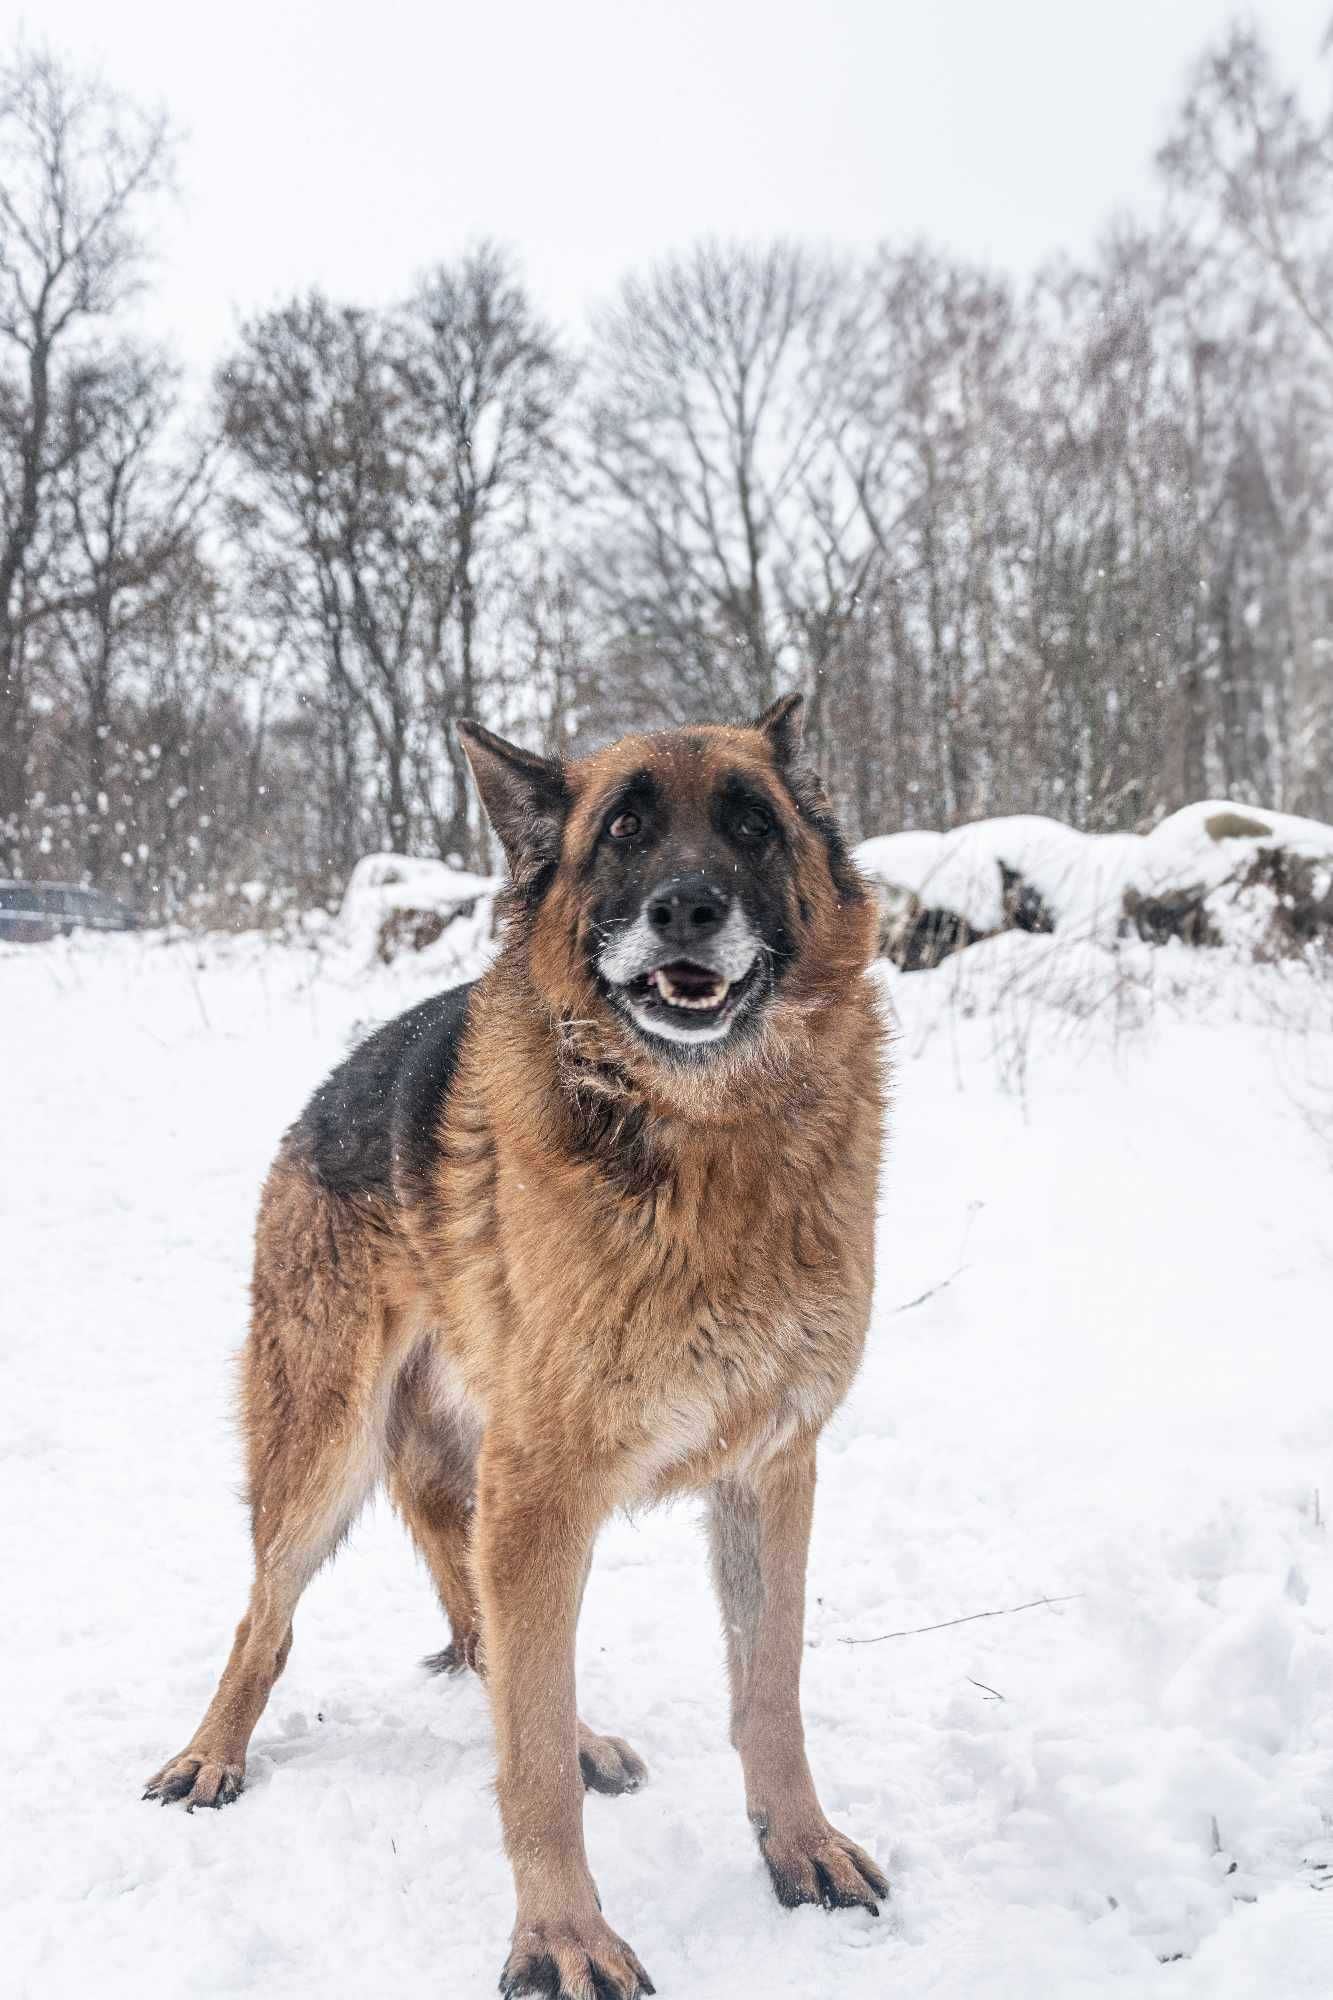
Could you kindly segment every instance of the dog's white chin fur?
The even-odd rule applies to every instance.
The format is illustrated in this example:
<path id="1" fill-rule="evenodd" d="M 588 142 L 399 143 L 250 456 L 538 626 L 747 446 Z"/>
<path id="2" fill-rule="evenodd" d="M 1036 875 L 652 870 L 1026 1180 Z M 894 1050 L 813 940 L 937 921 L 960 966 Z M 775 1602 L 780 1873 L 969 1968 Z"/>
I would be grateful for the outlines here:
<path id="1" fill-rule="evenodd" d="M 651 1013 L 632 1002 L 626 1003 L 637 1026 L 644 1032 L 668 1041 L 683 1044 L 697 1044 L 720 1041 L 728 1035 L 733 1024 L 734 1015 L 712 1024 L 691 1027 Z"/>

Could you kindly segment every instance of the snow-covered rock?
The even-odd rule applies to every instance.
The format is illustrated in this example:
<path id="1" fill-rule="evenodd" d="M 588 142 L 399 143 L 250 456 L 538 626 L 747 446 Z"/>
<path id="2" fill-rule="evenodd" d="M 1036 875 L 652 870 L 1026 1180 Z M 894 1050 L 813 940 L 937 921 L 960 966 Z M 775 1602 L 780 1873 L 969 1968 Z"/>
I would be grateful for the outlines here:
<path id="1" fill-rule="evenodd" d="M 916 830 L 869 839 L 856 848 L 855 859 L 879 892 L 882 907 L 881 950 L 908 970 L 933 965 L 950 952 L 1003 930 L 1056 931 L 1104 943 L 1129 934 L 1157 943 L 1176 936 L 1188 944 L 1229 945 L 1258 957 L 1288 956 L 1316 943 L 1333 944 L 1333 826 L 1211 799 L 1184 807 L 1147 834 L 1086 834 L 1039 815 L 982 820 L 944 833 Z"/>
<path id="2" fill-rule="evenodd" d="M 339 915 L 341 931 L 353 955 L 362 963 L 389 962 L 402 951 L 419 952 L 435 944 L 452 925 L 467 924 L 484 938 L 493 932 L 495 899 L 504 886 L 502 879 L 471 873 L 439 860 L 380 853 L 366 856 L 356 864 L 347 885 Z"/>
<path id="3" fill-rule="evenodd" d="M 1257 957 L 1286 956 L 1315 942 L 1333 946 L 1333 827 L 1303 818 L 1253 809 L 1226 801 L 1207 801 L 1180 809 L 1146 836 L 1122 895 L 1124 918 L 1145 938 L 1174 935 L 1175 909 L 1198 931 L 1194 941 L 1246 947 Z"/>

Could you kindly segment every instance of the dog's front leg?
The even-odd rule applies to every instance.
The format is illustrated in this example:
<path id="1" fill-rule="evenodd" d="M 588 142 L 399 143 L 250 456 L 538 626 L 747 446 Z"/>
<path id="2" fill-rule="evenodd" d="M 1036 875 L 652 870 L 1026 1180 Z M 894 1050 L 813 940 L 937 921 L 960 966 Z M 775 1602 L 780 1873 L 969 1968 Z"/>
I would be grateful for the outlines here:
<path id="1" fill-rule="evenodd" d="M 500 1982 L 503 1995 L 538 1994 L 580 2000 L 594 1992 L 626 2000 L 655 1991 L 635 1955 L 604 1921 L 586 1858 L 575 1686 L 575 1635 L 584 1574 L 597 1527 L 609 1509 L 587 1458 L 544 1458 L 526 1439 L 522 1446 L 486 1438 L 478 1469 L 475 1562 L 482 1623 L 482 1646 L 497 1738 L 499 1805 L 516 1888 L 517 1912 L 512 1947 Z"/>
<path id="2" fill-rule="evenodd" d="M 710 1525 L 714 1574 L 725 1623 L 732 1698 L 732 1738 L 742 1761 L 748 1811 L 780 1902 L 789 1905 L 863 1906 L 878 1914 L 877 1898 L 888 1894 L 888 1883 L 871 1858 L 827 1821 L 820 1806 L 805 1753 L 799 1690 L 803 1645 L 805 1575 L 815 1487 L 815 1451 L 812 1445 L 793 1448 L 771 1461 L 751 1484 L 723 1481 L 712 1491 Z"/>

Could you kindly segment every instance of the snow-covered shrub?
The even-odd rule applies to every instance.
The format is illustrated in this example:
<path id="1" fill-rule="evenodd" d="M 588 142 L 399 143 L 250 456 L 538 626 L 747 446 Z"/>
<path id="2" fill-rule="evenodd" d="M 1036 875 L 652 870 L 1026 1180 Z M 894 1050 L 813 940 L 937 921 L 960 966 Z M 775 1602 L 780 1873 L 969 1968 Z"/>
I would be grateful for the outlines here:
<path id="1" fill-rule="evenodd" d="M 495 899 L 505 885 L 499 878 L 473 874 L 442 861 L 389 854 L 371 854 L 358 862 L 347 884 L 338 921 L 344 939 L 354 957 L 363 964 L 388 963 L 403 951 L 420 952 L 437 943 L 452 926 L 465 927 L 487 938 L 493 933 Z"/>
<path id="2" fill-rule="evenodd" d="M 257 879 L 237 880 L 223 878 L 200 886 L 182 898 L 170 921 L 195 932 L 243 934 L 255 932 L 284 937 L 301 924 L 305 914 L 297 888 L 288 883 Z"/>

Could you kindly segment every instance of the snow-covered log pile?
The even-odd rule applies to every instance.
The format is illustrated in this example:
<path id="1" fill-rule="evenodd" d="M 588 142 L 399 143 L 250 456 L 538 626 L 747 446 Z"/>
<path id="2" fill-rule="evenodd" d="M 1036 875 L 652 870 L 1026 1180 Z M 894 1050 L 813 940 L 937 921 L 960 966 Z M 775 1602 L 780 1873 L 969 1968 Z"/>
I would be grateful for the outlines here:
<path id="1" fill-rule="evenodd" d="M 451 927 L 468 927 L 489 938 L 494 926 L 494 900 L 505 885 L 501 879 L 470 873 L 442 861 L 391 854 L 371 854 L 359 860 L 349 879 L 339 914 L 339 925 L 352 952 L 367 965 L 377 961 L 387 963 L 403 951 L 423 951 L 437 942 Z"/>
<path id="2" fill-rule="evenodd" d="M 1333 826 L 1224 801 L 1206 801 L 1182 808 L 1147 834 L 1083 834 L 1045 817 L 1019 816 L 975 822 L 947 833 L 911 831 L 868 839 L 855 850 L 856 861 L 875 886 L 882 906 L 881 952 L 904 969 L 928 968 L 950 953 L 1003 930 L 1053 931 L 1107 944 L 1123 936 L 1234 949 L 1259 959 L 1295 956 L 1315 947 L 1333 951 Z"/>

